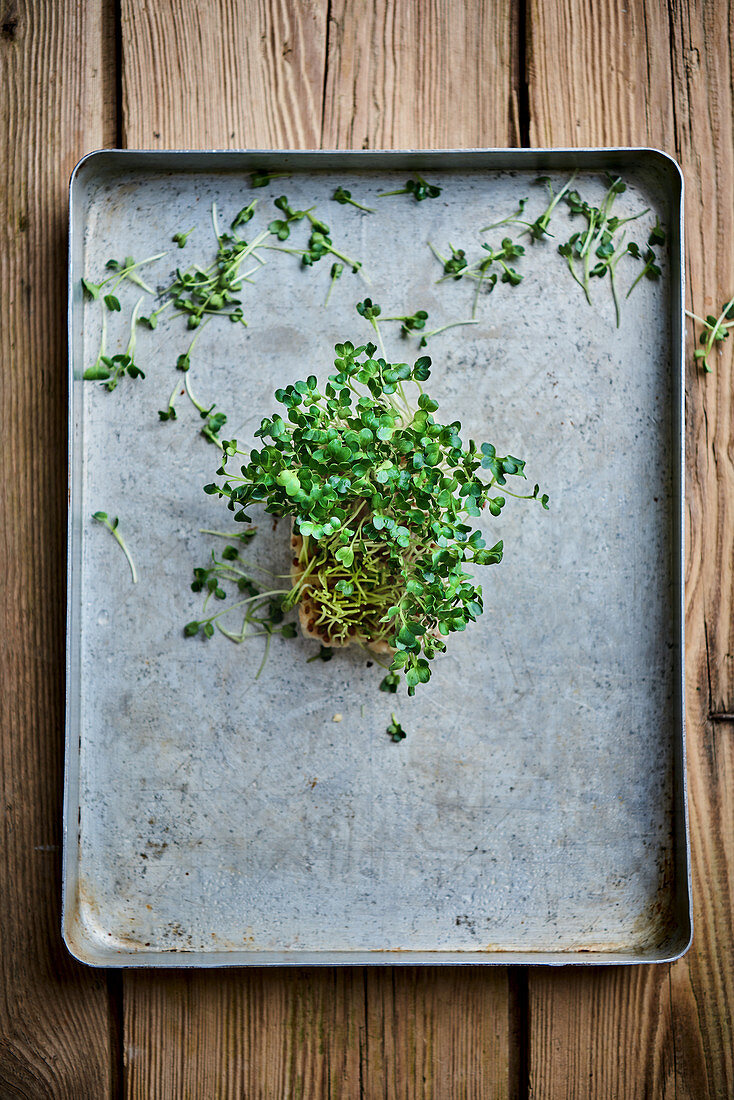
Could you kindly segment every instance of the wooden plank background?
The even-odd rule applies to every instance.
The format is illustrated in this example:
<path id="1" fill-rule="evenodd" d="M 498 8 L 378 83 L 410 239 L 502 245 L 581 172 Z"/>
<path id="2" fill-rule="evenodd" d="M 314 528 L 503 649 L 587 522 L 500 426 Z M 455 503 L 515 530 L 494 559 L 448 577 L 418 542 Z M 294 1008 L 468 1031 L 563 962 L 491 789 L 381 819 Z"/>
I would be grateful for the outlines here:
<path id="1" fill-rule="evenodd" d="M 733 366 L 726 344 L 710 377 L 689 368 L 687 384 L 687 513 L 688 743 L 696 932 L 692 952 L 674 966 L 584 970 L 502 969 L 320 970 L 104 975 L 70 960 L 59 936 L 60 811 L 62 786 L 65 472 L 65 195 L 69 171 L 78 157 L 96 147 L 375 147 L 650 144 L 677 155 L 687 179 L 688 306 L 708 313 L 734 292 L 734 73 L 732 12 L 719 0 L 259 0 L 0 0 L 0 138 L 6 175 L 0 188 L 0 273 L 4 302 L 0 335 L 1 546 L 6 589 L 2 610 L 0 765 L 3 823 L 0 882 L 0 1097 L 43 1098 L 458 1097 L 679 1098 L 702 1100 L 734 1096 L 734 723 L 716 716 L 734 711 L 734 509 Z"/>

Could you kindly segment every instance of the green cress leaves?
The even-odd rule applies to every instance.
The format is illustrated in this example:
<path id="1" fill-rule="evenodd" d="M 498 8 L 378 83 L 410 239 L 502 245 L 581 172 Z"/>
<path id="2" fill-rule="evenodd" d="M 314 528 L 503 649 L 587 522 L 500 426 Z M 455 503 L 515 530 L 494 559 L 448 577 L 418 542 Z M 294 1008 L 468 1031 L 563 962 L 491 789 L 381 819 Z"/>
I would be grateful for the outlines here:
<path id="1" fill-rule="evenodd" d="M 178 248 L 185 248 L 188 238 L 194 231 L 194 227 L 193 227 L 186 232 L 180 231 L 174 234 L 172 238 L 172 241 L 177 244 Z"/>
<path id="2" fill-rule="evenodd" d="M 581 217 L 586 225 L 558 246 L 559 253 L 565 258 L 570 274 L 583 290 L 588 302 L 592 304 L 590 288 L 592 278 L 603 278 L 608 272 L 615 308 L 617 328 L 621 321 L 621 309 L 616 280 L 617 267 L 622 257 L 628 255 L 644 262 L 643 269 L 627 291 L 628 298 L 642 277 L 654 280 L 661 275 L 652 246 L 665 243 L 665 232 L 658 220 L 648 238 L 648 246 L 644 254 L 635 242 L 625 243 L 626 231 L 620 232 L 623 226 L 643 216 L 648 210 L 623 218 L 611 214 L 616 197 L 626 191 L 626 185 L 620 177 L 609 176 L 607 190 L 599 206 L 594 206 L 582 198 L 578 190 L 565 190 L 564 198 L 572 217 Z"/>
<path id="3" fill-rule="evenodd" d="M 391 721 L 386 730 L 386 732 L 393 742 L 400 742 L 406 738 L 406 734 L 401 724 L 397 720 L 394 713 L 391 716 Z"/>
<path id="4" fill-rule="evenodd" d="M 264 654 L 254 679 L 259 677 L 267 661 L 272 637 L 295 638 L 297 633 L 294 622 L 286 622 L 283 600 L 288 591 L 281 589 L 264 590 L 252 574 L 259 572 L 271 576 L 269 571 L 245 558 L 241 552 L 241 544 L 249 542 L 255 535 L 257 529 L 251 526 L 240 533 L 209 531 L 201 532 L 228 540 L 220 558 L 213 550 L 209 565 L 194 568 L 191 591 L 204 594 L 201 618 L 187 623 L 183 629 L 185 637 L 201 637 L 205 640 L 212 637 L 216 628 L 226 637 L 239 644 L 252 636 L 266 638 Z M 239 611 L 241 622 L 238 630 L 232 630 L 222 625 L 222 618 Z M 221 608 L 206 616 L 210 599 L 222 604 Z M 236 596 L 235 602 L 226 602 L 231 594 Z"/>
<path id="5" fill-rule="evenodd" d="M 286 178 L 291 174 L 287 172 L 276 172 L 260 169 L 252 172 L 250 176 L 250 183 L 253 188 L 261 188 L 267 186 L 273 179 Z"/>
<path id="6" fill-rule="evenodd" d="M 592 305 L 591 280 L 609 277 L 618 328 L 621 320 L 621 308 L 616 277 L 619 263 L 626 255 L 642 262 L 643 266 L 627 292 L 627 299 L 642 279 L 657 280 L 662 274 L 654 248 L 666 244 L 666 232 L 658 219 L 649 234 L 645 250 L 634 242 L 625 242 L 626 231 L 623 227 L 643 216 L 647 209 L 626 217 L 613 216 L 612 209 L 616 198 L 628 189 L 621 177 L 607 176 L 607 189 L 598 207 L 588 203 L 572 185 L 576 178 L 576 172 L 555 192 L 550 177 L 541 175 L 535 182 L 545 186 L 548 198 L 545 209 L 532 221 L 524 214 L 529 199 L 521 198 L 516 211 L 482 228 L 480 234 L 505 226 L 521 226 L 519 236 L 528 236 L 532 245 L 553 237 L 548 225 L 563 199 L 572 219 L 581 216 L 586 225 L 557 246 L 559 254 L 564 258 L 572 278 L 583 290 L 588 302 Z M 524 255 L 526 248 L 509 237 L 504 237 L 499 247 L 481 244 L 488 255 L 470 263 L 465 250 L 449 244 L 450 255 L 442 254 L 430 241 L 428 246 L 444 268 L 439 281 L 468 279 L 476 281 L 472 318 L 475 314 L 482 285 L 491 293 L 499 281 L 517 287 L 524 278 L 510 262 Z"/>
<path id="7" fill-rule="evenodd" d="M 124 352 L 110 356 L 105 355 L 106 333 L 106 318 L 103 314 L 102 335 L 97 359 L 93 365 L 84 372 L 84 379 L 102 382 L 103 386 L 109 391 L 113 391 L 125 375 L 133 379 L 146 377 L 143 371 L 135 362 L 136 336 L 136 327 L 140 305 L 143 301 L 142 296 L 134 308 L 131 316 L 129 340 Z"/>
<path id="8" fill-rule="evenodd" d="M 436 198 L 440 196 L 442 188 L 436 185 L 429 184 L 424 178 L 417 174 L 415 179 L 408 179 L 404 187 L 399 189 L 382 192 L 377 195 L 378 198 L 386 197 L 394 195 L 409 194 L 413 195 L 416 201 L 422 201 L 428 198 Z"/>
<path id="9" fill-rule="evenodd" d="M 375 213 L 375 209 L 366 206 L 353 199 L 350 191 L 338 185 L 333 195 L 333 200 L 343 205 L 349 204 L 364 212 Z"/>
<path id="10" fill-rule="evenodd" d="M 396 674 L 403 674 L 410 695 L 431 677 L 430 661 L 445 648 L 448 635 L 463 630 L 482 613 L 482 590 L 467 568 L 500 563 L 504 551 L 501 541 L 490 547 L 467 520 L 478 517 L 486 507 L 493 516 L 500 513 L 508 495 L 549 502 L 538 490 L 522 495 L 507 488 L 508 479 L 525 477 L 523 460 L 497 454 L 493 445 L 462 444 L 459 421 L 444 424 L 434 418 L 439 404 L 421 389 L 430 374 L 431 359 L 422 355 L 412 366 L 375 357 L 376 345 L 336 344 L 335 371 L 321 388 L 315 375 L 276 391 L 275 398 L 284 410 L 262 420 L 255 436 L 263 443 L 246 454 L 234 442 L 224 441 L 220 480 L 204 489 L 225 499 L 237 522 L 250 522 L 248 508 L 258 504 L 275 517 L 292 517 L 294 534 L 301 537 L 295 584 L 282 600 L 283 612 L 302 601 L 310 618 L 309 627 L 321 636 L 325 645 L 387 643 L 395 653 L 382 690 L 393 691 Z M 364 315 L 374 314 L 374 304 L 364 300 Z M 409 399 L 407 388 L 417 391 L 417 398 Z M 229 466 L 241 461 L 236 474 Z"/>
<path id="11" fill-rule="evenodd" d="M 687 311 L 687 315 L 700 324 L 703 330 L 699 337 L 699 342 L 702 346 L 694 351 L 694 360 L 698 362 L 706 373 L 710 373 L 712 369 L 709 359 L 715 346 L 728 338 L 730 330 L 734 327 L 734 296 L 728 302 L 724 303 L 719 316 L 709 315 L 703 318 Z"/>

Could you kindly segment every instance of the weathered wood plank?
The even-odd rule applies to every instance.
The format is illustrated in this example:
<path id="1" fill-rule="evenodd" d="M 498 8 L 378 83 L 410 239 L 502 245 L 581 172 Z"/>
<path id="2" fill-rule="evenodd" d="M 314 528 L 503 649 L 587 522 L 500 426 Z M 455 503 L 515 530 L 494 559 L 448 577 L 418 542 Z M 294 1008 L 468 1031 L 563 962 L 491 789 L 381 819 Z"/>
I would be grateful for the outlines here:
<path id="1" fill-rule="evenodd" d="M 672 983 L 680 1074 L 692 1097 L 734 1096 L 734 724 L 710 720 L 711 712 L 734 712 L 734 463 L 734 355 L 730 339 L 715 359 L 713 376 L 690 368 L 687 383 L 688 504 L 686 564 L 689 788 L 693 861 L 694 944 L 685 964 L 673 969 Z M 731 8 L 720 0 L 689 0 L 671 6 L 671 51 L 674 67 L 676 135 L 687 188 L 688 307 L 699 314 L 717 311 L 734 293 L 734 204 L 734 40 Z"/>
<path id="2" fill-rule="evenodd" d="M 609 0 L 530 0 L 528 9 L 526 67 L 528 88 L 530 145 L 537 146 L 566 146 L 643 145 L 652 143 L 673 153 L 675 142 L 668 13 L 665 0 L 631 0 L 623 5 Z"/>
<path id="3" fill-rule="evenodd" d="M 353 1097 L 360 1094 L 360 1052 L 364 1039 L 364 984 L 361 970 L 299 971 L 273 969 L 201 974 L 189 973 L 128 976 L 126 980 L 125 1013 L 127 1096 L 133 1100 L 185 1097 L 189 1100 L 235 1100 L 277 1097 Z"/>
<path id="4" fill-rule="evenodd" d="M 0 280 L 3 290 L 3 316 L 0 328 L 0 466 L 0 534 L 5 584 L 0 651 L 0 773 L 2 785 L 3 841 L 0 850 L 0 1094 L 5 1097 L 108 1097 L 114 1064 L 105 977 L 72 962 L 60 936 L 61 811 L 63 784 L 66 468 L 65 268 L 67 183 L 74 162 L 90 149 L 114 142 L 114 52 L 110 32 L 114 22 L 111 6 L 98 0 L 83 5 L 42 0 L 0 0 L 0 147 L 3 151 L 3 185 L 0 191 Z"/>
<path id="5" fill-rule="evenodd" d="M 514 1096 L 515 1076 L 512 1054 L 514 1015 L 506 970 L 473 968 L 420 969 L 368 971 L 366 980 L 367 1025 L 363 1080 L 366 1097 L 450 1097 L 455 1100 L 492 1098 L 498 1100 Z"/>
<path id="6" fill-rule="evenodd" d="M 619 1098 L 662 1100 L 675 1097 L 681 1078 L 676 1062 L 677 1049 L 671 1001 L 669 967 L 594 968 L 581 974 L 567 970 L 556 972 L 530 971 L 530 1024 L 531 1058 L 529 1095 L 534 1098 Z M 682 1097 L 696 1094 L 681 1092 Z"/>
<path id="7" fill-rule="evenodd" d="M 709 711 L 734 708 L 732 613 L 734 590 L 731 549 L 734 533 L 732 450 L 732 355 L 728 346 L 708 379 L 689 366 L 687 390 L 688 503 L 687 512 L 687 586 L 688 766 L 694 874 L 694 945 L 687 958 L 670 968 L 563 974 L 531 973 L 530 994 L 532 1096 L 540 1097 L 677 1096 L 710 1098 L 734 1094 L 732 1015 L 734 1008 L 734 961 L 732 927 L 734 900 L 734 745 L 728 729 L 710 721 Z M 529 98 L 531 142 L 546 145 L 652 144 L 678 154 L 686 176 L 689 301 L 699 312 L 709 312 L 734 292 L 734 264 L 730 244 L 734 230 L 731 37 L 723 2 L 686 2 L 678 4 L 576 0 L 532 1 L 530 12 Z"/>
<path id="8" fill-rule="evenodd" d="M 212 0 L 194 4 L 181 0 L 121 0 L 122 36 L 123 136 L 126 147 L 164 148 L 319 147 L 326 40 L 326 0 Z"/>
<path id="9" fill-rule="evenodd" d="M 330 11 L 324 124 L 321 139 L 323 148 L 448 148 L 518 144 L 517 97 L 517 5 L 508 0 L 432 0 L 428 4 L 418 0 L 333 0 Z"/>
<path id="10" fill-rule="evenodd" d="M 419 3 L 330 5 L 327 80 L 324 91 L 327 4 L 212 3 L 193 6 L 178 0 L 122 0 L 124 131 L 127 146 L 393 146 L 505 144 L 514 132 L 515 16 L 511 1 L 424 5 Z M 506 1096 L 510 1090 L 510 1001 L 505 971 L 429 971 L 251 971 L 186 975 L 134 974 L 125 977 L 125 1040 L 127 1093 L 130 1097 L 357 1096 L 407 1095 Z M 419 59 L 405 31 L 419 35 Z"/>
<path id="11" fill-rule="evenodd" d="M 506 973 L 498 970 L 342 970 L 326 971 L 261 970 L 218 974 L 131 975 L 126 978 L 125 1013 L 127 1095 L 133 1100 L 151 1097 L 223 1098 L 290 1096 L 309 1097 L 400 1096 L 505 1097 L 512 1094 L 508 1073 L 511 1026 Z"/>

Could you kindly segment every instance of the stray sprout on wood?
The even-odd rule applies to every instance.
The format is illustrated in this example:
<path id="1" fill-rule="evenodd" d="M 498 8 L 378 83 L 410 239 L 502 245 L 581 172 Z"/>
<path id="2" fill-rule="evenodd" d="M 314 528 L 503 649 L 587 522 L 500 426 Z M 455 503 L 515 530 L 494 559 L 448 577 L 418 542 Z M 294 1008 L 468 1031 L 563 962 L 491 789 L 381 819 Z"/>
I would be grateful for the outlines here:
<path id="1" fill-rule="evenodd" d="M 710 314 L 703 318 L 686 310 L 687 315 L 702 326 L 702 331 L 699 336 L 699 343 L 703 346 L 694 350 L 694 359 L 699 362 L 705 372 L 709 373 L 713 370 L 709 360 L 715 346 L 728 338 L 730 330 L 734 327 L 734 296 L 724 304 L 718 317 Z"/>
<path id="2" fill-rule="evenodd" d="M 131 571 L 133 584 L 138 582 L 138 577 L 136 568 L 130 552 L 118 528 L 119 521 L 118 516 L 111 520 L 106 512 L 100 511 L 94 512 L 92 518 L 107 528 L 113 536 L 121 548 L 127 560 Z"/>

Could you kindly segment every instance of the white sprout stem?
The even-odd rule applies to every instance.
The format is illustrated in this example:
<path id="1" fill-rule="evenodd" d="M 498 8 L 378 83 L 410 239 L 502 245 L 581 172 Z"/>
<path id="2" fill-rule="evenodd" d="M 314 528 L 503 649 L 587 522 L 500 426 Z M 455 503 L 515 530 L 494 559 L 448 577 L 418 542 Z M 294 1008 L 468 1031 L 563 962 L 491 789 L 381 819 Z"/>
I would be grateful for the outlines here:
<path id="1" fill-rule="evenodd" d="M 114 537 L 120 546 L 128 562 L 131 572 L 133 584 L 138 584 L 138 577 L 136 567 L 131 555 L 126 544 L 117 530 L 118 529 L 110 528 Z"/>
<path id="2" fill-rule="evenodd" d="M 167 406 L 169 410 L 174 409 L 174 402 L 179 390 L 180 382 L 177 382 L 172 391 L 168 400 L 168 404 Z"/>
<path id="3" fill-rule="evenodd" d="M 431 338 L 451 328 L 460 326 L 478 324 L 480 320 L 476 319 L 465 320 L 452 322 L 442 326 L 430 332 L 424 334 L 425 339 Z"/>
<path id="4" fill-rule="evenodd" d="M 141 296 L 136 303 L 133 309 L 131 317 L 131 323 L 130 336 L 126 350 L 127 355 L 133 356 L 134 354 L 136 343 L 136 327 L 135 329 L 140 308 L 144 300 L 144 296 Z"/>
<path id="5" fill-rule="evenodd" d="M 198 402 L 191 389 L 189 381 L 189 372 L 184 372 L 184 387 L 191 402 L 200 413 L 206 412 L 205 407 Z"/>

